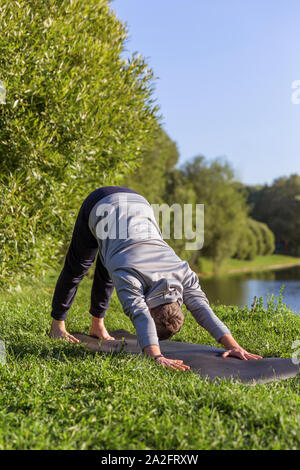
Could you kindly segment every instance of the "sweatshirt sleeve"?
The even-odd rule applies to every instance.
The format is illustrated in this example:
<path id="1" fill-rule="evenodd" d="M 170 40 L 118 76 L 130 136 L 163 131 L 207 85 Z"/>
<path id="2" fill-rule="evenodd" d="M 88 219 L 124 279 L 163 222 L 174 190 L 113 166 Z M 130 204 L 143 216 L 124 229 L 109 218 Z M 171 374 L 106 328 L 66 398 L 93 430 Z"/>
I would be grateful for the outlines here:
<path id="1" fill-rule="evenodd" d="M 201 289 L 197 275 L 190 268 L 183 285 L 183 302 L 194 317 L 198 324 L 207 330 L 214 338 L 217 342 L 226 334 L 231 334 L 229 330 L 214 313 L 211 308 L 208 300 L 205 294 Z"/>
<path id="2" fill-rule="evenodd" d="M 136 330 L 138 341 L 142 350 L 147 346 L 152 345 L 159 345 L 155 323 L 151 315 L 145 300 L 143 291 L 143 287 L 140 281 L 130 273 L 125 270 L 118 270 L 112 273 L 112 275 L 117 295 L 123 308 L 124 312 L 131 320 Z"/>

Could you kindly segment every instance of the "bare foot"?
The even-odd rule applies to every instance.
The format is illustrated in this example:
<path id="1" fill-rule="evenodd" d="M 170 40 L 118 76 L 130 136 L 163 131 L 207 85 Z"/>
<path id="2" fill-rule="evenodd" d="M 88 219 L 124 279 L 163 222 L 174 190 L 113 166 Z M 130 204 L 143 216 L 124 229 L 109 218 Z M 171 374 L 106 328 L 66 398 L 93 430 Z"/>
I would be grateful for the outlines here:
<path id="1" fill-rule="evenodd" d="M 111 336 L 110 336 L 105 327 L 101 329 L 99 328 L 91 328 L 90 331 L 90 336 L 92 336 L 96 337 L 100 339 L 101 338 L 105 340 L 115 340 L 115 338 Z"/>
<path id="2" fill-rule="evenodd" d="M 98 319 L 94 317 L 92 319 L 92 323 L 89 335 L 92 336 L 106 340 L 115 340 L 115 338 L 109 335 L 109 334 L 104 324 L 104 323 L 103 319 Z"/>
<path id="3" fill-rule="evenodd" d="M 66 330 L 64 321 L 58 321 L 54 319 L 53 319 L 49 335 L 50 335 L 51 338 L 56 339 L 60 339 L 72 342 L 73 343 L 79 343 L 79 340 L 73 336 Z"/>

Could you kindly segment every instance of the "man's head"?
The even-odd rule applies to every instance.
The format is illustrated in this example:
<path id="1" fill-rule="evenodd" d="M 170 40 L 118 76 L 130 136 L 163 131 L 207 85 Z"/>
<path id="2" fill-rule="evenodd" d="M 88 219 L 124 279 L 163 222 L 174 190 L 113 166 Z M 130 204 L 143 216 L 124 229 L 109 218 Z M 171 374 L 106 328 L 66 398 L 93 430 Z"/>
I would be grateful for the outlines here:
<path id="1" fill-rule="evenodd" d="M 157 333 L 159 340 L 166 340 L 172 336 L 180 330 L 184 322 L 184 315 L 177 301 L 172 303 L 164 304 L 150 309 L 150 312 L 154 320 L 156 327 Z"/>

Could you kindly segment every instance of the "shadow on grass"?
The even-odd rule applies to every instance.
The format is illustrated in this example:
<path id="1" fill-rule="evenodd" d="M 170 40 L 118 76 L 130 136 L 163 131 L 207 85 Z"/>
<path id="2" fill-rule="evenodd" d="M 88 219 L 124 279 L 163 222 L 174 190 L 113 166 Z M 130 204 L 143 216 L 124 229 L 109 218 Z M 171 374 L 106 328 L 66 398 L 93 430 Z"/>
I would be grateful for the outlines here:
<path id="1" fill-rule="evenodd" d="M 104 359 L 108 357 L 113 358 L 124 359 L 124 357 L 129 358 L 129 355 L 124 352 L 113 352 L 105 353 L 101 351 L 90 351 L 82 344 L 76 344 L 60 340 L 52 340 L 47 337 L 46 341 L 29 342 L 24 340 L 15 342 L 6 342 L 6 348 L 8 361 L 15 361 L 32 358 L 43 360 L 51 360 L 59 361 L 63 363 L 67 363 L 74 360 L 82 360 L 98 356 Z"/>
<path id="2" fill-rule="evenodd" d="M 26 357 L 31 356 L 45 360 L 45 359 L 58 360 L 62 362 L 67 362 L 73 359 L 83 359 L 94 356 L 97 354 L 105 355 L 103 353 L 88 351 L 82 344 L 74 344 L 60 340 L 52 340 L 47 338 L 46 342 L 39 341 L 35 343 L 26 341 L 19 341 L 15 343 L 10 342 L 6 344 L 6 350 L 9 358 L 13 358 L 15 360 L 21 360 Z"/>

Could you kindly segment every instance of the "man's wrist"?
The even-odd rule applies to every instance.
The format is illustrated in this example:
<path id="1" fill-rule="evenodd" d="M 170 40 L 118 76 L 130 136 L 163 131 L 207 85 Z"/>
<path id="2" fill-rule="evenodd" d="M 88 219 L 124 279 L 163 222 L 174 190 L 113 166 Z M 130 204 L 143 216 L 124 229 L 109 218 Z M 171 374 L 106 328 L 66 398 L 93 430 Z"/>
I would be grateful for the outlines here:
<path id="1" fill-rule="evenodd" d="M 156 360 L 159 358 L 164 357 L 163 354 L 157 354 L 159 355 L 151 356 L 151 357 Z"/>
<path id="2" fill-rule="evenodd" d="M 220 338 L 219 342 L 227 348 L 228 350 L 236 348 L 240 348 L 239 344 L 238 344 L 232 336 L 233 335 L 227 334 L 226 334 Z"/>
<path id="3" fill-rule="evenodd" d="M 160 347 L 157 345 L 147 345 L 143 350 L 144 354 L 151 357 L 158 356 L 161 354 Z"/>

